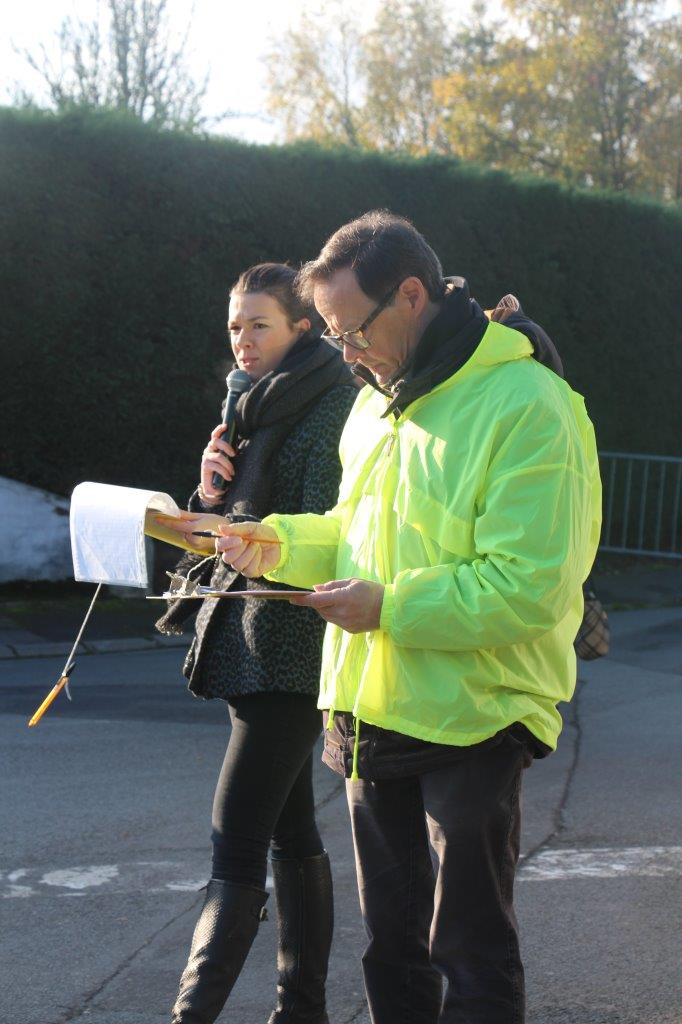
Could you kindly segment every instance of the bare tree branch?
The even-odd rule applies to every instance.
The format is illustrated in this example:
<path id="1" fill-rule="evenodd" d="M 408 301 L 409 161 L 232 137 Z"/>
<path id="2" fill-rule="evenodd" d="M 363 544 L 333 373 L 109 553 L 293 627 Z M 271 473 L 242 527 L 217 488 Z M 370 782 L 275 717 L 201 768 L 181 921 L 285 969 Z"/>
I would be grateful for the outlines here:
<path id="1" fill-rule="evenodd" d="M 201 83 L 195 82 L 186 65 L 193 9 L 179 42 L 174 45 L 169 20 L 168 0 L 106 0 L 102 7 L 98 4 L 96 16 L 90 23 L 66 17 L 57 33 L 59 67 L 55 67 L 43 44 L 36 54 L 26 50 L 18 51 L 43 80 L 52 104 L 59 110 L 76 107 L 120 109 L 161 128 L 177 128 L 192 131 L 204 128 L 207 122 L 200 109 L 208 85 L 208 74 Z M 30 94 L 22 92 L 23 105 L 33 102 Z"/>

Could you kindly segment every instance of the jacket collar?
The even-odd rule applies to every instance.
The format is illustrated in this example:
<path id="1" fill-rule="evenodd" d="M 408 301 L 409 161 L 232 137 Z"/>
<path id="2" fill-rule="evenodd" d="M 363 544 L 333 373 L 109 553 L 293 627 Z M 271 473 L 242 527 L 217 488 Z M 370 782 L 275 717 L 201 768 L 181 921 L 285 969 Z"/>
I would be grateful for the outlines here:
<path id="1" fill-rule="evenodd" d="M 354 374 L 391 401 L 382 416 L 399 415 L 414 401 L 451 377 L 471 361 L 486 366 L 530 356 L 563 377 L 561 361 L 553 344 L 545 332 L 525 315 L 516 299 L 515 312 L 506 315 L 500 323 L 494 313 L 492 325 L 477 302 L 470 297 L 468 283 L 461 277 L 445 278 L 448 288 L 447 294 L 438 313 L 427 327 L 408 362 L 402 366 L 386 387 L 381 386 L 369 369 L 356 362 L 352 368 Z"/>
<path id="2" fill-rule="evenodd" d="M 468 284 L 464 278 L 447 278 L 446 282 L 448 289 L 439 311 L 426 328 L 407 364 L 403 366 L 390 386 L 391 401 L 383 416 L 393 413 L 398 416 L 413 402 L 456 373 L 473 356 L 489 324 L 483 311 L 470 296 Z"/>

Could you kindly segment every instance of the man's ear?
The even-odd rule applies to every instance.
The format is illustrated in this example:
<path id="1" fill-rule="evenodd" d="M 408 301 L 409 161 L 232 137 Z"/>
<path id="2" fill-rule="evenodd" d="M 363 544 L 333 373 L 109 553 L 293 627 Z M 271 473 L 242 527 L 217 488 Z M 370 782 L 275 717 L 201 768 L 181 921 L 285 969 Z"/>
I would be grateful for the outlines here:
<path id="1" fill-rule="evenodd" d="M 293 324 L 294 328 L 301 331 L 303 333 L 310 331 L 311 327 L 311 321 L 307 318 L 303 318 Z"/>
<path id="2" fill-rule="evenodd" d="M 429 301 L 428 293 L 422 281 L 418 278 L 413 276 L 405 279 L 401 284 L 399 288 L 399 292 L 408 302 L 414 313 L 419 314 L 425 308 Z"/>

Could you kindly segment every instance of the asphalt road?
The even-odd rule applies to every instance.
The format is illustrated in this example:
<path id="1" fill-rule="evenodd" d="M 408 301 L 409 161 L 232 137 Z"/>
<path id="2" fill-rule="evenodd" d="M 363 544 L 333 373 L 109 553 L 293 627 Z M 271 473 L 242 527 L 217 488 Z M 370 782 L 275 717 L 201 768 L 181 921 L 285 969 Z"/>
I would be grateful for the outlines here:
<path id="1" fill-rule="evenodd" d="M 183 652 L 171 650 L 82 657 L 73 679 L 74 703 L 61 698 L 35 730 L 25 724 L 61 667 L 59 659 L 0 661 L 1 798 L 0 863 L 0 1024 L 166 1024 L 208 871 L 211 792 L 222 758 L 228 727 L 221 703 L 196 701 L 187 694 L 178 670 Z M 578 698 L 565 711 L 566 726 L 558 753 L 528 770 L 525 781 L 524 860 L 516 890 L 528 980 L 529 1024 L 682 1024 L 681 938 L 682 818 L 679 783 L 682 778 L 682 610 L 615 613 L 613 654 L 609 659 L 582 668 Z M 317 776 L 318 817 L 334 865 L 337 919 L 330 980 L 331 1024 L 367 1024 L 358 962 L 364 939 L 355 895 L 353 859 L 343 792 L 335 776 L 319 765 Z M 265 1024 L 273 1000 L 275 928 L 271 912 L 222 1019 Z"/>

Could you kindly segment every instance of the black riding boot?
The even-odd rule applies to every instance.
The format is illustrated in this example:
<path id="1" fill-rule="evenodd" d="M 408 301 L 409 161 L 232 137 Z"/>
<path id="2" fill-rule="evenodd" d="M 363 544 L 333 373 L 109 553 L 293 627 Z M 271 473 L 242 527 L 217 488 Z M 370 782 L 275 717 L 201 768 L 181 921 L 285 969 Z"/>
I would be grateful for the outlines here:
<path id="1" fill-rule="evenodd" d="M 259 922 L 263 915 L 268 893 L 248 886 L 212 879 L 208 883 L 205 901 L 195 929 L 189 958 L 181 979 L 178 997 L 172 1012 L 171 1024 L 213 1024 L 224 1005 L 239 975 L 257 932 Z"/>
<path id="2" fill-rule="evenodd" d="M 325 1000 L 325 986 L 333 929 L 333 898 L 332 881 L 328 854 L 323 854 L 303 859 L 273 859 L 272 866 L 278 914 L 279 934 L 278 967 L 278 1003 L 267 1024 L 329 1024 Z"/>

